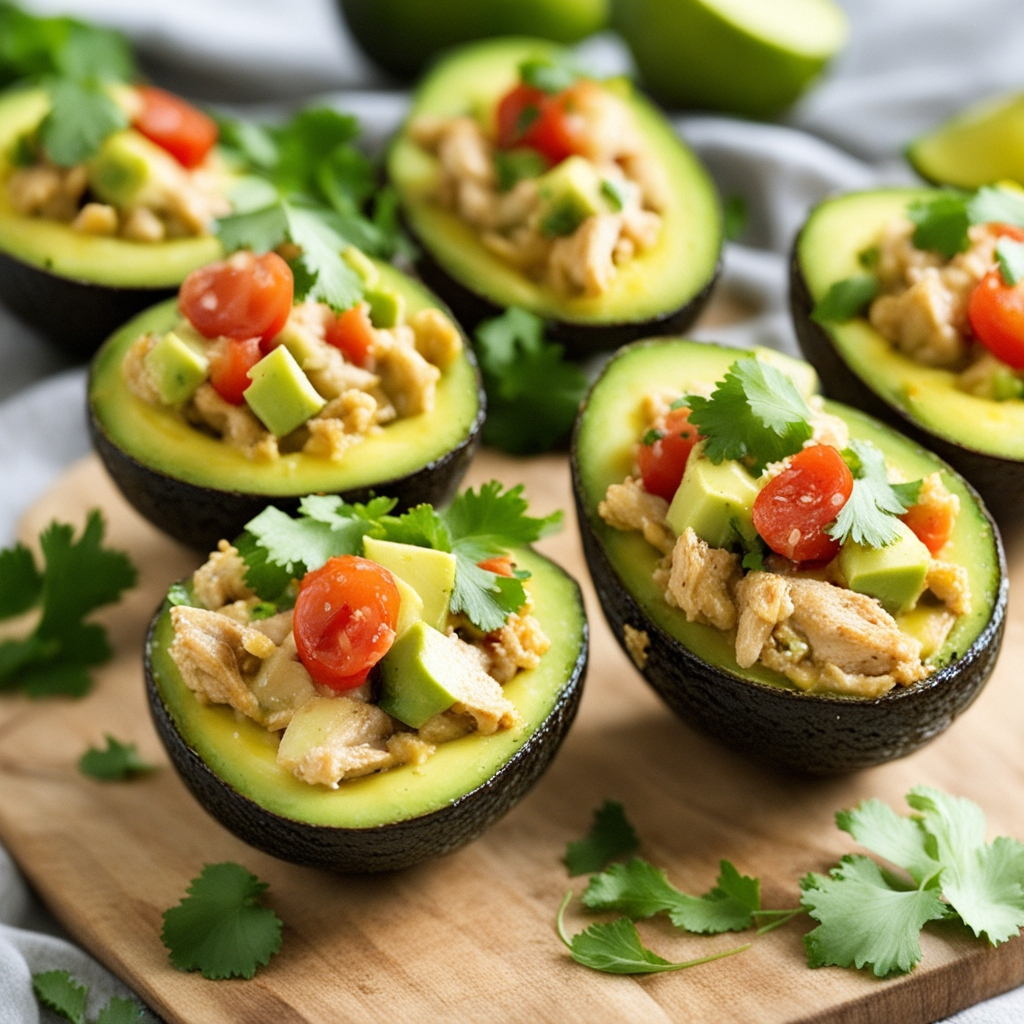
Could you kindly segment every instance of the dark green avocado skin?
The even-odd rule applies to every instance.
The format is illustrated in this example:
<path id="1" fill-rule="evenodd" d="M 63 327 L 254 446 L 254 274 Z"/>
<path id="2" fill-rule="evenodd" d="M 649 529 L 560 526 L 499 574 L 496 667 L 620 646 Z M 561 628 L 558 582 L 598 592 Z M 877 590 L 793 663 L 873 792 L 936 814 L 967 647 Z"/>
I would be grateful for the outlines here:
<path id="1" fill-rule="evenodd" d="M 86 360 L 111 333 L 142 310 L 175 294 L 177 288 L 119 288 L 70 279 L 48 272 L 0 251 L 0 300 L 16 315 L 76 360 Z"/>
<path id="2" fill-rule="evenodd" d="M 244 842 L 285 861 L 346 873 L 369 873 L 398 870 L 452 852 L 475 839 L 515 806 L 545 771 L 557 751 L 577 712 L 585 678 L 589 646 L 586 624 L 578 658 L 554 708 L 522 747 L 485 783 L 444 808 L 425 815 L 369 829 L 336 828 L 306 824 L 270 812 L 220 779 L 178 732 L 155 684 L 150 658 L 153 631 L 163 608 L 153 618 L 146 644 L 145 670 L 148 700 L 155 727 L 179 775 L 205 810 Z"/>
<path id="3" fill-rule="evenodd" d="M 584 324 L 555 320 L 546 322 L 546 336 L 550 341 L 563 345 L 568 355 L 574 358 L 584 358 L 598 352 L 609 351 L 640 338 L 680 333 L 692 325 L 707 304 L 721 271 L 722 262 L 720 258 L 713 274 L 701 291 L 678 309 L 652 319 L 603 324 Z M 440 296 L 453 311 L 460 323 L 469 334 L 484 320 L 500 315 L 504 310 L 481 296 L 454 278 L 432 257 L 424 244 L 419 242 L 420 255 L 416 265 L 419 276 L 430 289 Z"/>
<path id="4" fill-rule="evenodd" d="M 877 394 L 864 379 L 852 371 L 835 347 L 826 329 L 811 319 L 814 303 L 799 264 L 799 235 L 792 250 L 790 276 L 790 306 L 795 332 L 804 356 L 815 368 L 829 397 L 868 412 L 937 454 L 971 483 L 981 495 L 989 509 L 1005 527 L 1024 519 L 1024 462 L 986 453 L 948 440 L 922 428 L 915 419 Z"/>

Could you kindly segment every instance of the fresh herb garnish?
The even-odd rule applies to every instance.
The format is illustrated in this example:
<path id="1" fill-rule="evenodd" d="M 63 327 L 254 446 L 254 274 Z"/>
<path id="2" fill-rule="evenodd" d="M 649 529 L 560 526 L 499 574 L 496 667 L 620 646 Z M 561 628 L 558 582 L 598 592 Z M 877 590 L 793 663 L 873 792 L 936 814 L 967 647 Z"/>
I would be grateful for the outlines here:
<path id="1" fill-rule="evenodd" d="M 549 238 L 560 237 L 565 237 L 573 234 L 581 224 L 583 219 L 581 213 L 570 205 L 555 205 L 541 218 L 539 226 L 542 234 Z"/>
<path id="2" fill-rule="evenodd" d="M 543 156 L 535 150 L 527 148 L 509 150 L 499 150 L 495 152 L 494 163 L 498 188 L 503 192 L 511 190 L 519 181 L 537 177 L 545 172 L 548 163 Z"/>
<path id="3" fill-rule="evenodd" d="M 80 757 L 78 764 L 79 770 L 84 774 L 103 781 L 121 781 L 154 771 L 154 766 L 147 763 L 139 757 L 136 744 L 131 743 L 123 744 L 111 735 L 105 734 L 106 748 L 102 749 L 91 747 Z"/>
<path id="4" fill-rule="evenodd" d="M 103 626 L 83 621 L 95 609 L 118 601 L 123 591 L 136 583 L 137 572 L 126 554 L 102 547 L 104 524 L 99 510 L 91 510 L 79 541 L 73 542 L 73 527 L 52 522 L 39 537 L 45 565 L 40 572 L 30 551 L 19 544 L 0 553 L 0 619 L 9 618 L 38 606 L 43 610 L 35 629 L 24 638 L 0 641 L 0 690 L 20 689 L 32 698 L 59 695 L 81 697 L 92 687 L 88 669 L 108 661 L 113 654 Z"/>
<path id="5" fill-rule="evenodd" d="M 934 197 L 914 201 L 908 208 L 908 216 L 915 225 L 913 244 L 919 249 L 936 251 L 946 259 L 966 250 L 970 243 L 968 232 L 969 226 L 994 222 L 1024 227 L 1024 192 L 999 186 L 984 186 L 974 193 L 946 190 Z"/>
<path id="6" fill-rule="evenodd" d="M 850 497 L 840 511 L 835 523 L 825 528 L 827 534 L 842 543 L 849 538 L 858 543 L 875 548 L 885 547 L 896 542 L 901 537 L 896 520 L 916 501 L 922 481 L 903 484 L 891 484 L 888 479 L 883 453 L 870 441 L 854 439 L 842 454 L 854 478 L 853 490 Z"/>
<path id="7" fill-rule="evenodd" d="M 881 251 L 879 245 L 871 245 L 860 251 L 857 255 L 857 259 L 860 266 L 867 270 L 872 270 L 876 268 L 880 262 L 881 258 Z"/>
<path id="8" fill-rule="evenodd" d="M 640 443 L 645 446 L 651 446 L 666 436 L 664 431 L 656 428 L 650 428 L 643 436 Z"/>
<path id="9" fill-rule="evenodd" d="M 204 978 L 213 980 L 235 977 L 252 978 L 258 966 L 265 965 L 280 948 L 282 923 L 273 910 L 259 905 L 259 899 L 268 886 L 238 863 L 227 862 L 204 866 L 202 873 L 190 883 L 186 895 L 179 904 L 164 912 L 161 939 L 169 951 L 172 964 L 180 971 L 200 970 Z"/>
<path id="10" fill-rule="evenodd" d="M 588 385 L 586 376 L 579 367 L 565 359 L 563 346 L 545 341 L 543 320 L 523 309 L 511 308 L 503 314 L 480 325 L 476 333 L 476 346 L 487 396 L 487 416 L 483 430 L 484 442 L 520 456 L 548 451 L 568 435 Z"/>
<path id="11" fill-rule="evenodd" d="M 535 57 L 522 62 L 519 67 L 521 81 L 531 87 L 552 95 L 562 92 L 572 86 L 581 76 L 580 71 L 568 61 L 561 61 L 545 57 Z"/>
<path id="12" fill-rule="evenodd" d="M 997 262 L 1003 279 L 1008 286 L 1015 286 L 1020 280 L 1024 279 L 1024 242 L 1004 237 L 997 242 L 996 251 Z"/>
<path id="13" fill-rule="evenodd" d="M 613 212 L 620 212 L 624 209 L 629 197 L 628 189 L 624 184 L 605 177 L 601 182 L 600 187 L 601 194 L 608 202 Z"/>
<path id="14" fill-rule="evenodd" d="M 736 360 L 709 399 L 692 394 L 684 400 L 691 410 L 689 420 L 706 439 L 704 452 L 715 465 L 726 459 L 741 460 L 758 476 L 768 464 L 797 452 L 812 435 L 811 412 L 806 401 L 786 374 L 760 359 L 751 357 Z"/>
<path id="15" fill-rule="evenodd" d="M 594 812 L 593 822 L 586 838 L 568 843 L 565 859 L 569 874 L 573 876 L 602 870 L 612 860 L 635 852 L 639 847 L 639 841 L 635 829 L 627 819 L 621 803 L 609 800 Z"/>
<path id="16" fill-rule="evenodd" d="M 66 970 L 53 970 L 32 975 L 33 989 L 39 1003 L 72 1024 L 86 1024 L 86 1010 L 89 993 L 88 987 L 80 984 Z M 113 996 L 101 1010 L 93 1024 L 139 1024 L 143 1019 L 143 1008 L 133 1000 Z"/>
<path id="17" fill-rule="evenodd" d="M 741 237 L 749 222 L 749 209 L 746 201 L 741 195 L 731 195 L 725 199 L 722 210 L 723 218 L 723 233 L 726 241 L 735 241 Z"/>
<path id="18" fill-rule="evenodd" d="M 845 322 L 857 316 L 878 294 L 880 287 L 878 279 L 872 274 L 859 274 L 833 283 L 811 313 L 811 318 L 816 322 L 823 325 Z"/>

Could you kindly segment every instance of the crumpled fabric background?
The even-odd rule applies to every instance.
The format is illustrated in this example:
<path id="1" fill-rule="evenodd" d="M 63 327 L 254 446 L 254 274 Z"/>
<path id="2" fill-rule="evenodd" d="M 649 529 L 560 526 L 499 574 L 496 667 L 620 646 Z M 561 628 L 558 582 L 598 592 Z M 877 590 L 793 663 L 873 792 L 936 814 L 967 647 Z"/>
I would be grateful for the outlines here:
<path id="1" fill-rule="evenodd" d="M 811 205 L 830 193 L 914 180 L 900 153 L 908 141 L 967 104 L 991 94 L 1024 88 L 1024 7 L 1019 0 L 839 0 L 850 16 L 852 32 L 848 47 L 821 83 L 791 113 L 784 124 L 763 125 L 722 117 L 678 117 L 677 129 L 707 163 L 724 196 L 741 195 L 751 215 L 741 243 L 727 246 L 722 286 L 737 290 L 761 312 L 753 321 L 696 335 L 738 345 L 769 344 L 795 353 L 796 347 L 786 308 L 786 257 L 794 235 Z M 329 0 L 176 0 L 173 5 L 144 0 L 25 0 L 40 13 L 70 12 L 124 29 L 137 46 L 146 72 L 159 84 L 206 102 L 258 107 L 261 115 L 286 110 L 315 95 L 358 115 L 364 123 L 368 145 L 378 147 L 401 121 L 406 96 L 363 59 Z M 73 368 L 0 308 L 0 480 L 0 544 L 11 541 L 19 515 L 66 465 L 88 451 L 84 419 L 84 370 Z M 63 967 L 91 987 L 90 1017 L 113 995 L 127 995 L 125 987 L 65 937 L 32 895 L 7 855 L 0 847 L 0 1024 L 51 1024 L 58 1018 L 38 1008 L 29 983 L 33 972 Z M 954 1024 L 1018 1024 L 1024 1017 L 1023 988 L 955 1015 Z M 628 71 L 629 56 L 615 39 L 607 35 L 585 44 L 586 59 L 597 71 Z"/>

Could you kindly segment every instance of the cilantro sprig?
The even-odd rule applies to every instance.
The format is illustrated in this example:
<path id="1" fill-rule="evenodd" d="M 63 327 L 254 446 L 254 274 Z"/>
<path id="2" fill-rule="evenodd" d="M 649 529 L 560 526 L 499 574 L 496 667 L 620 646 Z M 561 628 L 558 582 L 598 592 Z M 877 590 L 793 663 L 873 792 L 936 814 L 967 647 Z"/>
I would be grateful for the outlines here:
<path id="1" fill-rule="evenodd" d="M 102 749 L 91 747 L 80 757 L 78 764 L 79 770 L 84 774 L 102 781 L 122 781 L 154 771 L 154 767 L 141 759 L 138 753 L 136 744 L 130 743 L 122 743 L 108 733 L 105 737 L 106 747 Z"/>
<path id="2" fill-rule="evenodd" d="M 543 320 L 531 313 L 513 306 L 500 316 L 482 323 L 476 331 L 476 347 L 487 397 L 487 417 L 483 430 L 484 442 L 516 455 L 533 454 L 549 450 L 568 435 L 588 386 L 586 375 L 577 365 L 565 360 L 563 346 L 545 341 Z"/>
<path id="3" fill-rule="evenodd" d="M 912 243 L 919 249 L 935 251 L 947 259 L 967 249 L 970 243 L 968 229 L 973 225 L 996 222 L 1024 228 L 1024 192 L 1000 186 L 984 186 L 974 193 L 953 190 L 944 190 L 935 196 L 915 201 L 908 208 L 908 215 L 915 226 Z"/>
<path id="4" fill-rule="evenodd" d="M 52 522 L 39 537 L 45 565 L 40 571 L 31 552 L 21 544 L 0 551 L 0 619 L 7 619 L 39 606 L 41 613 L 37 626 L 23 638 L 0 641 L 0 691 L 18 689 L 33 698 L 58 695 L 81 697 L 92 687 L 89 669 L 107 661 L 113 655 L 104 626 L 84 621 L 96 609 L 119 600 L 124 590 L 134 586 L 138 575 L 127 554 L 103 547 L 104 523 L 99 510 L 91 510 L 80 538 L 75 542 L 73 526 Z"/>
<path id="5" fill-rule="evenodd" d="M 87 1024 L 86 1012 L 90 988 L 79 983 L 65 970 L 52 970 L 31 975 L 33 990 L 39 1003 L 72 1024 Z M 112 997 L 91 1024 L 141 1024 L 144 1018 L 144 1012 L 141 1006 L 133 1000 L 119 997 Z"/>
<path id="6" fill-rule="evenodd" d="M 709 398 L 691 394 L 684 400 L 691 410 L 689 419 L 706 439 L 705 454 L 716 465 L 727 459 L 741 460 L 755 475 L 759 475 L 767 465 L 797 452 L 812 435 L 811 410 L 789 376 L 754 356 L 735 361 Z"/>
<path id="7" fill-rule="evenodd" d="M 568 844 L 565 859 L 569 874 L 573 876 L 602 870 L 611 861 L 618 857 L 630 854 L 639 849 L 639 839 L 633 826 L 626 817 L 623 804 L 608 799 L 594 814 L 592 825 L 586 837 Z"/>

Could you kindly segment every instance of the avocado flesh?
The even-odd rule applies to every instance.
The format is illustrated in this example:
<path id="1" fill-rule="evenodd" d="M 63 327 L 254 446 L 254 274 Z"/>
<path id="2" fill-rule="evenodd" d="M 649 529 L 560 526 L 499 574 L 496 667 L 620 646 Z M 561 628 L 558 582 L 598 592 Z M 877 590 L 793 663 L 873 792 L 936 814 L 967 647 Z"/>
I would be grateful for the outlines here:
<path id="1" fill-rule="evenodd" d="M 37 91 L 13 92 L 0 100 L 0 251 L 36 268 L 64 278 L 122 289 L 176 287 L 194 268 L 222 257 L 221 243 L 213 236 L 170 240 L 158 243 L 133 242 L 125 239 L 90 236 L 73 230 L 69 224 L 21 215 L 14 210 L 7 195 L 6 180 L 11 171 L 8 155 L 15 140 L 38 124 L 49 108 L 45 93 Z"/>
<path id="2" fill-rule="evenodd" d="M 682 393 L 695 383 L 719 381 L 740 353 L 733 349 L 687 341 L 675 340 L 630 346 L 611 363 L 591 393 L 578 422 L 574 445 L 580 500 L 590 527 L 620 582 L 654 624 L 709 664 L 741 678 L 793 689 L 786 678 L 758 664 L 743 670 L 736 664 L 733 637 L 710 626 L 687 622 L 683 613 L 669 606 L 651 577 L 661 555 L 637 533 L 626 533 L 609 528 L 597 514 L 597 507 L 609 484 L 621 482 L 631 471 L 634 447 L 646 427 L 639 410 L 643 396 L 677 382 Z M 938 669 L 966 651 L 988 626 L 1001 590 L 1000 554 L 991 524 L 970 489 L 936 457 L 866 415 L 838 403 L 826 402 L 826 409 L 847 421 L 852 437 L 872 441 L 885 453 L 886 459 L 910 481 L 941 469 L 944 484 L 960 498 L 961 508 L 949 546 L 942 551 L 942 558 L 967 567 L 972 597 L 972 613 L 959 617 L 945 643 L 927 661 Z"/>
<path id="3" fill-rule="evenodd" d="M 154 407 L 133 396 L 125 385 L 120 367 L 125 353 L 135 339 L 145 332 L 163 333 L 174 327 L 180 317 L 173 299 L 142 314 L 111 337 L 93 361 L 90 384 L 90 404 L 93 416 L 105 436 L 121 451 L 147 467 L 191 484 L 223 491 L 272 496 L 292 496 L 318 492 L 341 492 L 394 480 L 419 470 L 466 441 L 473 431 L 480 411 L 475 368 L 465 354 L 445 370 L 437 386 L 434 411 L 396 422 L 351 448 L 339 462 L 297 453 L 286 454 L 272 462 L 256 464 L 241 451 L 193 428 L 175 410 Z M 405 298 L 409 312 L 439 304 L 429 292 L 393 268 L 379 264 L 381 279 Z"/>
<path id="4" fill-rule="evenodd" d="M 277 738 L 251 720 L 241 720 L 227 706 L 201 705 L 185 685 L 167 650 L 174 634 L 167 607 L 162 610 L 146 650 L 149 669 L 157 693 L 182 740 L 195 751 L 218 780 L 274 814 L 303 823 L 349 829 L 371 829 L 442 810 L 486 783 L 501 770 L 542 726 L 569 684 L 577 681 L 586 634 L 586 622 L 579 591 L 573 580 L 554 564 L 530 549 L 515 549 L 515 562 L 534 575 L 526 584 L 534 601 L 534 614 L 553 644 L 536 669 L 520 673 L 503 688 L 524 719 L 524 727 L 484 736 L 473 734 L 441 745 L 423 765 L 401 766 L 373 776 L 344 781 L 337 791 L 304 783 L 276 765 Z"/>
<path id="5" fill-rule="evenodd" d="M 1008 460 L 1024 460 L 1024 402 L 1015 400 L 1000 402 L 976 397 L 957 388 L 953 371 L 925 366 L 900 353 L 862 317 L 823 328 L 842 361 L 871 391 L 923 429 L 956 446 Z M 931 189 L 893 189 L 850 194 L 821 204 L 810 216 L 797 241 L 794 264 L 803 278 L 812 303 L 819 301 L 835 282 L 862 272 L 857 253 L 875 243 L 886 222 L 905 213 L 908 202 L 937 194 Z"/>
<path id="6" fill-rule="evenodd" d="M 388 175 L 400 194 L 407 222 L 431 258 L 456 282 L 495 306 L 520 306 L 551 320 L 595 326 L 662 319 L 698 297 L 714 278 L 722 241 L 718 199 L 708 174 L 650 102 L 633 92 L 626 98 L 651 156 L 663 166 L 671 186 L 657 245 L 620 266 L 611 287 L 601 296 L 567 298 L 526 277 L 483 245 L 476 230 L 434 202 L 432 195 L 437 163 L 401 132 L 388 154 Z M 560 54 L 559 48 L 537 40 L 506 39 L 480 44 L 456 53 L 437 66 L 416 92 L 410 118 L 425 114 L 449 118 L 483 106 L 492 109 L 500 97 L 518 81 L 518 65 L 528 57 Z"/>

